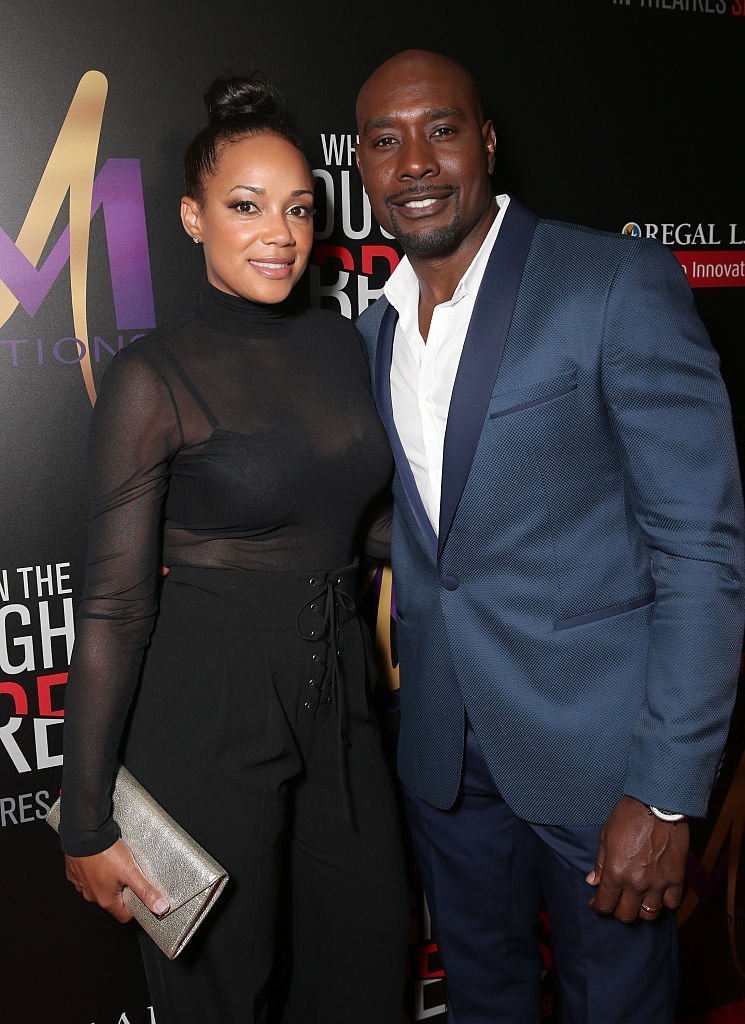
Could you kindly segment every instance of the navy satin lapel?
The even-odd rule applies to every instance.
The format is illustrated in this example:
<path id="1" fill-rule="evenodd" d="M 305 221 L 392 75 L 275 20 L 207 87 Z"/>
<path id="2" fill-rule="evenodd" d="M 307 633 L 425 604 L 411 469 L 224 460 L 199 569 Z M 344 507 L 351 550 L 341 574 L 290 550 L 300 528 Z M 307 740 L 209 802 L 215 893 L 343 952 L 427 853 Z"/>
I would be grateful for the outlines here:
<path id="1" fill-rule="evenodd" d="M 423 504 L 409 463 L 396 428 L 393 414 L 390 375 L 394 338 L 398 315 L 394 307 L 390 304 L 384 313 L 379 327 L 375 363 L 375 395 L 380 415 L 386 429 L 398 472 L 415 518 L 421 530 L 431 557 L 435 560 L 437 553 L 437 538 Z"/>
<path id="2" fill-rule="evenodd" d="M 452 393 L 444 444 L 442 486 L 438 554 L 445 543 L 470 470 L 499 368 L 519 289 L 524 266 L 538 220 L 536 216 L 515 200 L 511 199 L 486 267 L 468 329 Z"/>

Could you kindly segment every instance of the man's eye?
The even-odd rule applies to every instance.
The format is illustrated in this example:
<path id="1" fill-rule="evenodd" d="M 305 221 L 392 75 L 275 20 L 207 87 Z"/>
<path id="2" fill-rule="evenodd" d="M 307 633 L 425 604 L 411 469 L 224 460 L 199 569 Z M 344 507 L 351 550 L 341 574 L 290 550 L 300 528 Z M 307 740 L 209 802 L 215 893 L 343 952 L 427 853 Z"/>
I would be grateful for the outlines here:
<path id="1" fill-rule="evenodd" d="M 455 134 L 454 129 L 448 126 L 440 126 L 433 131 L 433 137 L 445 137 L 450 135 Z"/>
<path id="2" fill-rule="evenodd" d="M 373 144 L 375 148 L 384 148 L 389 146 L 395 144 L 396 140 L 393 136 L 385 136 L 375 140 Z"/>

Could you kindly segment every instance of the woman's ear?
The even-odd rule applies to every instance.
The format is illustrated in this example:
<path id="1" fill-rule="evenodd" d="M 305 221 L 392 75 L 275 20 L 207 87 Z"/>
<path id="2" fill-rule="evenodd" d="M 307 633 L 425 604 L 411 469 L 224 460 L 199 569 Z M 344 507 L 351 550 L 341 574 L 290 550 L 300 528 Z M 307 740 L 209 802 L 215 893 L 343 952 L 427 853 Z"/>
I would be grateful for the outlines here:
<path id="1" fill-rule="evenodd" d="M 195 242 L 201 242 L 200 231 L 200 208 L 198 203 L 191 197 L 187 196 L 183 196 L 181 200 L 181 205 L 180 210 L 182 223 L 185 231 Z"/>

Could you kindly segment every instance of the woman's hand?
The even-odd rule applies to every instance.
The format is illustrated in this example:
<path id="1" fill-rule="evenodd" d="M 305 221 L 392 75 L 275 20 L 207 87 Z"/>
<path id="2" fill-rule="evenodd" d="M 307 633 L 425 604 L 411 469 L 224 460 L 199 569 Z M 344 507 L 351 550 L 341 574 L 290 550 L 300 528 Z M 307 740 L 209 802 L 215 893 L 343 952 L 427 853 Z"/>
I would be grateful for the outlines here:
<path id="1" fill-rule="evenodd" d="M 160 916 L 168 910 L 170 905 L 167 897 L 146 879 L 138 867 L 127 844 L 120 838 L 112 846 L 98 854 L 83 857 L 65 856 L 66 877 L 87 901 L 97 903 L 122 923 L 131 920 L 132 915 L 123 902 L 122 893 L 125 886 L 130 888 L 155 915 Z"/>

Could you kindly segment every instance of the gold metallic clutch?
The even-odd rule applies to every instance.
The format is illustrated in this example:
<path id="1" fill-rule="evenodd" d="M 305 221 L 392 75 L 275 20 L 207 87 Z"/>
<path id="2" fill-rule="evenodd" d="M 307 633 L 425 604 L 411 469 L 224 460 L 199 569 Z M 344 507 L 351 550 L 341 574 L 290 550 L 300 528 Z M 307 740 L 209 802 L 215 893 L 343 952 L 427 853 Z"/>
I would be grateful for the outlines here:
<path id="1" fill-rule="evenodd" d="M 128 887 L 123 890 L 123 900 L 129 911 L 169 959 L 174 959 L 182 951 L 220 895 L 228 880 L 228 874 L 183 828 L 176 823 L 124 767 L 120 766 L 116 775 L 113 793 L 113 816 L 142 873 L 170 898 L 170 910 L 160 918 L 154 915 Z M 59 830 L 61 800 L 57 799 L 45 818 L 55 831 Z"/>

